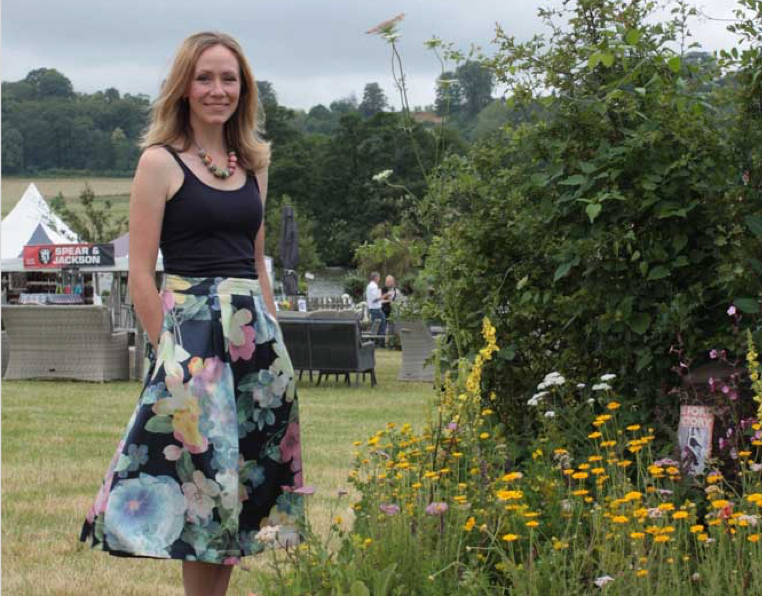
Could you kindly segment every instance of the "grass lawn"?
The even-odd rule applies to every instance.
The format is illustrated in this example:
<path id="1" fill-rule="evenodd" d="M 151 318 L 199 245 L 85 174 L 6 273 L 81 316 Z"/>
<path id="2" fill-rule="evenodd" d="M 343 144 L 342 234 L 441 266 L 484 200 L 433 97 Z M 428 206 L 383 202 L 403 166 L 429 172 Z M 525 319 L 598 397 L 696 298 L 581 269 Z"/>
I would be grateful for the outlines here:
<path id="1" fill-rule="evenodd" d="M 95 496 L 114 449 L 136 403 L 140 389 L 139 383 L 17 382 L 2 382 L 2 593 L 17 596 L 69 596 L 82 593 L 91 596 L 163 596 L 183 594 L 179 562 L 115 558 L 77 542 L 82 522 Z M 351 520 L 346 497 L 337 504 L 336 491 L 348 488 L 346 477 L 351 465 L 354 440 L 365 439 L 388 422 L 409 422 L 419 427 L 424 421 L 433 392 L 429 383 L 397 383 L 396 377 L 401 364 L 401 352 L 381 350 L 377 353 L 378 385 L 371 390 L 369 382 L 356 388 L 331 381 L 316 388 L 305 380 L 299 387 L 305 483 L 316 487 L 316 494 L 308 498 L 308 517 L 319 532 L 326 534 L 332 514 Z M 244 596 L 255 589 L 253 574 L 236 569 L 229 592 L 230 596 Z M 243 561 L 252 567 L 264 564 L 259 556 Z"/>
<path id="2" fill-rule="evenodd" d="M 2 217 L 6 216 L 17 203 L 30 183 L 34 182 L 45 199 L 49 201 L 61 192 L 66 200 L 69 207 L 78 210 L 78 199 L 80 192 L 84 189 L 86 181 L 90 186 L 99 200 L 111 199 L 113 205 L 112 212 L 115 216 L 128 215 L 129 195 L 132 179 L 126 178 L 89 177 L 75 178 L 41 178 L 3 177 L 1 193 L 2 199 Z"/>

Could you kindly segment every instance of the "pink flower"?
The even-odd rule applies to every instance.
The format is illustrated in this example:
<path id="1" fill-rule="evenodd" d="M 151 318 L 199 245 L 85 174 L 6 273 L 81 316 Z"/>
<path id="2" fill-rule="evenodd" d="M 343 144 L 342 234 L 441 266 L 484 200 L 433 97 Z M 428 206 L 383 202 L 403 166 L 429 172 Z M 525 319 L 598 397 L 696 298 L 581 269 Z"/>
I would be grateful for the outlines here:
<path id="1" fill-rule="evenodd" d="M 718 358 L 719 354 L 717 350 L 716 349 L 712 349 L 709 354 L 710 358 L 714 359 Z"/>
<path id="2" fill-rule="evenodd" d="M 232 361 L 236 362 L 239 358 L 243 360 L 250 360 L 255 350 L 255 331 L 253 327 L 249 326 L 242 326 L 241 331 L 243 335 L 243 343 L 237 345 L 231 340 L 229 347 L 230 356 Z"/>
<path id="3" fill-rule="evenodd" d="M 732 305 L 728 308 L 727 313 L 730 316 L 735 316 L 737 312 L 736 307 L 733 305 Z"/>
<path id="4" fill-rule="evenodd" d="M 86 518 L 88 522 L 93 523 L 96 516 L 105 512 L 107 507 L 108 500 L 115 471 L 121 452 L 124 446 L 124 441 L 120 441 L 113 456 L 103 482 L 96 497 L 94 504 L 87 513 Z"/>
<path id="5" fill-rule="evenodd" d="M 723 385 L 722 389 L 721 390 L 723 394 L 727 394 L 730 392 L 730 388 L 726 385 Z"/>
<path id="6" fill-rule="evenodd" d="M 458 427 L 458 424 L 455 422 L 450 422 L 447 428 L 451 431 L 456 431 Z"/>
<path id="7" fill-rule="evenodd" d="M 279 446 L 282 462 L 291 462 L 290 469 L 295 472 L 301 472 L 301 460 L 300 437 L 299 423 L 292 421 L 288 426 Z"/>
<path id="8" fill-rule="evenodd" d="M 379 509 L 388 516 L 392 516 L 397 514 L 400 510 L 399 506 L 395 504 L 379 504 Z"/>
<path id="9" fill-rule="evenodd" d="M 164 315 L 169 312 L 173 309 L 175 305 L 175 301 L 174 294 L 171 289 L 165 288 L 161 295 L 163 311 Z"/>
<path id="10" fill-rule="evenodd" d="M 429 515 L 441 515 L 445 513 L 448 509 L 447 503 L 441 502 L 432 502 L 426 507 L 425 512 Z"/>

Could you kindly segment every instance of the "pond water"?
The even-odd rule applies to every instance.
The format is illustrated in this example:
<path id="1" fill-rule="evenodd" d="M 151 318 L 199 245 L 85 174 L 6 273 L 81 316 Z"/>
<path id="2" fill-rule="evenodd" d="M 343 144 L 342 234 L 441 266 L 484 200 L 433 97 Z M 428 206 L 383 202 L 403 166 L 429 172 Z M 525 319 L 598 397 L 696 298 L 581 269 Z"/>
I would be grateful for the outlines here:
<path id="1" fill-rule="evenodd" d="M 328 267 L 326 268 L 311 272 L 316 277 L 312 280 L 307 280 L 309 297 L 322 297 L 342 295 L 344 292 L 344 286 L 343 281 L 349 270 L 343 267 Z"/>

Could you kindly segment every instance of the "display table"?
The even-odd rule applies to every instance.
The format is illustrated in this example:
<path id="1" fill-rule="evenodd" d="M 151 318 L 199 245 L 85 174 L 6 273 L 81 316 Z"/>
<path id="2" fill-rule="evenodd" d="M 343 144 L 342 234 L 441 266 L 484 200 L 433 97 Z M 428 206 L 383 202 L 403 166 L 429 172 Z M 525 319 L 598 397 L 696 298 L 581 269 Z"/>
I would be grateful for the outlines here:
<path id="1" fill-rule="evenodd" d="M 73 305 L 85 303 L 83 296 L 80 294 L 66 294 L 44 293 L 27 293 L 19 295 L 19 304 L 61 305 Z"/>

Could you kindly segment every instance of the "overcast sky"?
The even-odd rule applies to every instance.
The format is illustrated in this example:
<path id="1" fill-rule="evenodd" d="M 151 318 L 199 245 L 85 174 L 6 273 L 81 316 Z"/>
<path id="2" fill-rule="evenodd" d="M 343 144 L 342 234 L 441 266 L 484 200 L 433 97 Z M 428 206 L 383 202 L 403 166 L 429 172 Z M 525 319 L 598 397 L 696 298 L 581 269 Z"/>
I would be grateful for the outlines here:
<path id="1" fill-rule="evenodd" d="M 89 92 L 115 87 L 122 92 L 143 93 L 154 99 L 174 52 L 184 37 L 199 30 L 214 29 L 231 33 L 240 40 L 257 77 L 272 82 L 281 104 L 294 108 L 308 108 L 319 103 L 325 104 L 353 93 L 361 100 L 365 83 L 376 81 L 382 86 L 393 105 L 400 106 L 390 75 L 390 53 L 388 45 L 377 37 L 364 34 L 367 29 L 401 12 L 406 13 L 399 43 L 410 88 L 411 105 L 432 104 L 439 65 L 423 44 L 433 34 L 466 50 L 474 42 L 490 53 L 495 21 L 500 23 L 507 32 L 525 40 L 543 29 L 535 13 L 542 0 L 460 0 L 276 0 L 182 0 L 2 0 L 2 81 L 14 81 L 23 78 L 30 70 L 41 67 L 56 68 L 72 80 L 76 91 Z M 725 30 L 726 23 L 704 20 L 693 23 L 694 38 L 708 51 L 731 47 L 735 38 Z M 715 18 L 730 18 L 735 0 L 704 0 L 699 3 L 705 13 Z"/>

